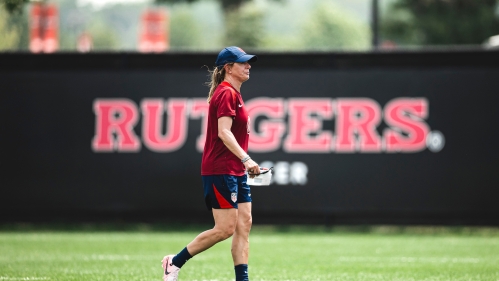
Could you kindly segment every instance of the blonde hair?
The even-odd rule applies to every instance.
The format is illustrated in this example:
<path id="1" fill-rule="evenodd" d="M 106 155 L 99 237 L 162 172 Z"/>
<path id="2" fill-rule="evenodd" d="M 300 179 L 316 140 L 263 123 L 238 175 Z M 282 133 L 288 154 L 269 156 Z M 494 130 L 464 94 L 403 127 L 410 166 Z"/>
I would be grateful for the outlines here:
<path id="1" fill-rule="evenodd" d="M 219 84 L 223 82 L 226 73 L 225 66 L 224 66 L 220 68 L 216 67 L 212 71 L 208 70 L 212 79 L 208 82 L 206 82 L 206 85 L 210 88 L 207 100 L 208 104 L 210 102 L 215 90 L 219 85 Z M 231 66 L 234 64 L 232 63 L 228 63 L 226 64 Z"/>

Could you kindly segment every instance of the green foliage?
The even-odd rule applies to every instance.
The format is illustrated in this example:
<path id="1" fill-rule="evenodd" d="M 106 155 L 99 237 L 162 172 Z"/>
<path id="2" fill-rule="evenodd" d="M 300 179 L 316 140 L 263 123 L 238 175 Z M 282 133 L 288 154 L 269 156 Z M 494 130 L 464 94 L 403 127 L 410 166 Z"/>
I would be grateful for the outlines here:
<path id="1" fill-rule="evenodd" d="M 256 47 L 261 45 L 263 39 L 262 34 L 264 30 L 264 26 L 263 21 L 264 15 L 263 11 L 259 10 L 255 4 L 254 6 L 251 0 L 217 0 L 223 10 L 225 26 L 225 32 L 223 40 L 224 45 L 237 45 L 243 47 Z M 175 43 L 176 39 L 184 40 L 188 39 L 187 34 L 182 35 L 174 29 L 178 27 L 173 25 L 173 17 L 172 20 L 172 47 L 180 46 Z M 161 4 L 191 3 L 198 0 L 155 0 L 156 3 Z M 194 25 L 189 23 L 186 28 L 191 29 L 189 32 L 197 33 L 194 29 Z M 190 20 L 184 14 L 180 20 L 185 22 Z M 188 43 L 180 43 L 184 45 Z"/>
<path id="2" fill-rule="evenodd" d="M 92 37 L 93 41 L 93 50 L 97 50 L 97 51 L 101 50 L 106 51 L 119 49 L 120 45 L 120 41 L 118 36 L 114 30 L 107 25 L 106 25 L 104 21 L 97 21 L 89 25 L 88 29 L 88 33 L 90 33 Z"/>
<path id="3" fill-rule="evenodd" d="M 264 15 L 263 11 L 259 9 L 256 5 L 247 4 L 237 10 L 231 10 L 226 14 L 225 23 L 226 32 L 224 41 L 225 45 L 236 45 L 242 47 L 256 47 L 261 46 L 264 35 L 264 25 L 263 21 Z"/>
<path id="4" fill-rule="evenodd" d="M 358 50 L 370 48 L 370 31 L 368 25 L 354 19 L 354 17 L 335 5 L 326 1 L 319 3 L 315 9 L 311 13 L 304 24 L 301 35 L 304 47 L 308 49 L 353 49 Z"/>
<path id="5" fill-rule="evenodd" d="M 382 16 L 382 25 L 381 32 L 383 39 L 395 41 L 400 44 L 417 45 L 481 44 L 489 37 L 493 35 L 499 34 L 499 19 L 496 13 L 497 0 L 428 0 L 424 1 L 414 0 L 397 0 L 390 7 L 387 14 Z"/>
<path id="6" fill-rule="evenodd" d="M 170 11 L 170 46 L 172 50 L 179 49 L 187 48 L 191 48 L 195 49 L 200 45 L 201 32 L 196 20 L 191 13 L 187 6 L 182 6 L 180 7 L 176 7 Z"/>
<path id="7" fill-rule="evenodd" d="M 155 0 L 155 3 L 160 4 L 168 4 L 185 3 L 192 3 L 197 1 L 199 0 Z"/>
<path id="8" fill-rule="evenodd" d="M 23 9 L 25 4 L 29 3 L 30 0 L 0 0 L 0 8 L 3 8 L 10 13 L 22 13 Z"/>
<path id="9" fill-rule="evenodd" d="M 99 24 L 105 24 L 109 32 L 114 32 L 114 40 L 118 40 L 116 47 L 120 49 L 137 50 L 137 43 L 140 31 L 141 25 L 140 19 L 142 15 L 143 11 L 147 9 L 147 4 L 135 3 L 137 4 L 119 4 L 106 6 L 98 11 L 89 11 L 89 15 L 85 29 L 88 30 L 88 25 L 93 23 L 96 21 L 103 21 Z"/>
<path id="10" fill-rule="evenodd" d="M 59 51 L 75 51 L 76 47 L 77 39 L 79 35 L 83 30 L 83 26 L 85 22 L 85 18 L 90 16 L 87 15 L 86 9 L 77 9 L 76 1 L 66 0 L 58 0 L 57 4 L 59 12 Z"/>
<path id="11" fill-rule="evenodd" d="M 26 13 L 12 13 L 8 16 L 9 20 L 10 26 L 14 26 L 17 31 L 19 36 L 19 39 L 17 45 L 15 49 L 18 50 L 23 50 L 27 51 L 29 48 L 30 35 L 29 32 L 29 25 L 28 14 Z"/>
<path id="12" fill-rule="evenodd" d="M 248 2 L 252 0 L 218 0 L 221 4 L 222 8 L 226 11 L 235 10 L 239 9 L 245 2 Z"/>
<path id="13" fill-rule="evenodd" d="M 20 39 L 20 35 L 18 30 L 16 26 L 11 26 L 9 23 L 9 17 L 5 11 L 0 10 L 0 51 L 7 50 L 13 50 L 17 49 L 18 43 Z"/>
<path id="14" fill-rule="evenodd" d="M 227 12 L 231 10 L 236 10 L 240 8 L 244 2 L 252 1 L 250 0 L 218 0 L 216 1 L 220 2 L 222 9 Z M 156 3 L 160 4 L 165 3 L 169 4 L 182 3 L 190 3 L 198 1 L 199 0 L 155 0 Z"/>

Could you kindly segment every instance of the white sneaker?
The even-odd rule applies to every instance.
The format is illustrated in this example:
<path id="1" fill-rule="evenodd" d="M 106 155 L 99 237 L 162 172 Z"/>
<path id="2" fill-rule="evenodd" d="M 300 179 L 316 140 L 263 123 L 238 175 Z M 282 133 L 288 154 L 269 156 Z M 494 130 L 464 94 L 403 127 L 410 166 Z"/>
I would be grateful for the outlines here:
<path id="1" fill-rule="evenodd" d="M 168 255 L 163 258 L 162 262 L 162 266 L 164 270 L 164 274 L 163 279 L 165 281 L 177 281 L 178 279 L 178 274 L 180 270 L 181 269 L 172 264 L 172 260 L 175 255 Z"/>

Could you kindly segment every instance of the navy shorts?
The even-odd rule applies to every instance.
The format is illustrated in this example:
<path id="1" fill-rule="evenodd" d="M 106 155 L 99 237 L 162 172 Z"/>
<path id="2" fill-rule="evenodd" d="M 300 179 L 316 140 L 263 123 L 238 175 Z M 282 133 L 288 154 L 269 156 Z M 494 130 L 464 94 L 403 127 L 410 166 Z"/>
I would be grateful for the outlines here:
<path id="1" fill-rule="evenodd" d="M 251 193 L 250 188 L 247 183 L 247 175 L 240 176 L 224 175 L 210 175 L 208 176 L 202 176 L 204 191 L 205 202 L 208 210 L 215 209 L 225 209 L 238 208 L 238 203 L 244 203 L 251 202 Z"/>

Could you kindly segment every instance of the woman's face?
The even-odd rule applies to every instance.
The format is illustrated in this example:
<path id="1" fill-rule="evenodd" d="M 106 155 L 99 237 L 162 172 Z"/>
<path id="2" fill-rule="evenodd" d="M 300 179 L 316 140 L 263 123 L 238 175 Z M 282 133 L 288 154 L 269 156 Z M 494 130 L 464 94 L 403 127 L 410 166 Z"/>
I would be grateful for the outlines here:
<path id="1" fill-rule="evenodd" d="M 251 66 L 248 62 L 243 62 L 245 63 L 234 63 L 231 68 L 230 66 L 228 72 L 233 78 L 234 78 L 240 81 L 241 83 L 246 81 L 250 78 L 249 77 Z"/>

